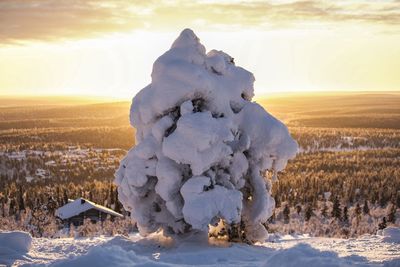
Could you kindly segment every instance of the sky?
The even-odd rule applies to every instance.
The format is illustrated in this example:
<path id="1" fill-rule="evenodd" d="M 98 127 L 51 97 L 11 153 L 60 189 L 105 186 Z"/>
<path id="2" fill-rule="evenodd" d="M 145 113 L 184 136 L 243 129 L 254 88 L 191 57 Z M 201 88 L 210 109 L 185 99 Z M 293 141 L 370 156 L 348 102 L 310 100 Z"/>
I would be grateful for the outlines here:
<path id="1" fill-rule="evenodd" d="M 184 28 L 193 29 L 207 49 L 223 50 L 235 58 L 235 63 L 254 73 L 256 78 L 255 93 L 259 95 L 284 92 L 319 91 L 400 91 L 400 0 L 264 0 L 219 1 L 203 0 L 186 1 L 162 0 L 158 1 L 120 0 L 0 0 L 0 95 L 36 96 L 45 95 L 79 95 L 129 99 L 150 82 L 152 65 L 156 58 L 166 51 Z"/>

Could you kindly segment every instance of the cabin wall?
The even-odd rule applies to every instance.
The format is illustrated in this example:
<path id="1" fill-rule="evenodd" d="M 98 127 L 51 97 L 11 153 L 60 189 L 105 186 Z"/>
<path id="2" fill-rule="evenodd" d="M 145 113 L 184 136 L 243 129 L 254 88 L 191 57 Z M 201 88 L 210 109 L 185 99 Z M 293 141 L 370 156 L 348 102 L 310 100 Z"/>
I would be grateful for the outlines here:
<path id="1" fill-rule="evenodd" d="M 85 219 L 90 219 L 92 223 L 96 223 L 99 221 L 105 221 L 108 215 L 110 216 L 112 220 L 116 217 L 115 216 L 102 212 L 93 208 L 74 216 L 67 219 L 63 220 L 64 224 L 78 226 L 83 225 Z"/>

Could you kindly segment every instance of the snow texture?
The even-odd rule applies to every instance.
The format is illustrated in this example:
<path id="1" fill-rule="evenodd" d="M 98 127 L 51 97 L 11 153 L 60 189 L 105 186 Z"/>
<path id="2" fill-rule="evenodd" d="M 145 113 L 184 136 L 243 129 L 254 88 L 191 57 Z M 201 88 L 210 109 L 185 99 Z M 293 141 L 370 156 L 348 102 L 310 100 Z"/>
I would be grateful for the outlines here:
<path id="1" fill-rule="evenodd" d="M 262 224 L 271 216 L 275 204 L 271 194 L 271 179 L 276 180 L 276 173 L 284 169 L 288 160 L 296 155 L 298 148 L 297 144 L 291 137 L 286 126 L 268 113 L 258 104 L 251 101 L 254 94 L 253 84 L 255 79 L 252 73 L 235 65 L 233 58 L 222 51 L 212 50 L 208 53 L 192 30 L 185 29 L 168 50 L 155 61 L 153 67 L 151 84 L 144 88 L 133 98 L 130 114 L 131 125 L 136 128 L 136 146 L 131 149 L 122 161 L 116 173 L 115 182 L 118 186 L 119 199 L 137 223 L 141 234 L 145 235 L 163 229 L 164 233 L 179 234 L 194 230 L 207 231 L 208 225 L 223 220 L 227 223 L 245 225 L 246 235 L 250 241 L 265 240 L 267 233 Z"/>
<path id="2" fill-rule="evenodd" d="M 305 236 L 288 236 L 274 237 L 273 242 L 266 242 L 251 246 L 243 244 L 213 244 L 201 243 L 191 240 L 183 240 L 174 243 L 165 238 L 153 236 L 143 239 L 137 233 L 128 238 L 120 236 L 111 237 L 100 236 L 92 238 L 59 238 L 55 239 L 43 238 L 33 238 L 32 247 L 27 254 L 20 253 L 18 258 L 12 258 L 8 255 L 0 254 L 0 264 L 6 264 L 14 266 L 61 266 L 65 267 L 94 266 L 100 267 L 105 266 L 233 266 L 254 266 L 285 267 L 294 266 L 299 267 L 322 266 L 400 266 L 400 244 L 384 242 L 382 236 L 367 235 L 357 239 L 313 238 Z"/>
<path id="3" fill-rule="evenodd" d="M 14 260 L 23 258 L 23 255 L 30 251 L 31 246 L 32 238 L 29 233 L 18 231 L 11 232 L 0 232 L 0 265 L 4 264 L 7 265 L 11 265 Z"/>
<path id="4" fill-rule="evenodd" d="M 400 229 L 396 227 L 390 226 L 380 231 L 377 233 L 381 235 L 384 237 L 383 240 L 385 242 L 391 243 L 395 243 L 400 244 Z"/>

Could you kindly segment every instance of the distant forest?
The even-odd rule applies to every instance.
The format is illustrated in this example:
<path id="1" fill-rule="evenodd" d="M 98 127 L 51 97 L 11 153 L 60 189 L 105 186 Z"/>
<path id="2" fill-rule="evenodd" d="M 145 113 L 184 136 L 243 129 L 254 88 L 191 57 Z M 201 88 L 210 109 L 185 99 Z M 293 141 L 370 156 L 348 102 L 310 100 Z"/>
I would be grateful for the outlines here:
<path id="1" fill-rule="evenodd" d="M 292 95 L 259 99 L 268 111 L 287 123 L 290 131 L 301 147 L 299 155 L 289 163 L 284 172 L 280 173 L 278 182 L 273 184 L 273 193 L 277 208 L 274 215 L 266 225 L 271 231 L 290 232 L 311 232 L 319 225 L 318 235 L 341 236 L 348 237 L 372 232 L 390 224 L 400 224 L 400 129 L 400 94 L 344 94 L 340 95 Z M 134 129 L 129 126 L 129 102 L 116 103 L 64 105 L 60 103 L 23 106 L 0 106 L 0 224 L 4 229 L 21 228 L 21 221 L 27 213 L 35 214 L 39 212 L 57 222 L 53 215 L 56 208 L 66 203 L 69 198 L 85 197 L 99 204 L 124 212 L 117 198 L 116 187 L 112 184 L 114 172 L 127 149 L 134 145 Z M 36 230 L 30 229 L 37 235 L 43 235 L 46 222 L 35 221 Z M 52 231 L 62 226 L 53 223 Z M 31 216 L 32 221 L 37 217 Z"/>

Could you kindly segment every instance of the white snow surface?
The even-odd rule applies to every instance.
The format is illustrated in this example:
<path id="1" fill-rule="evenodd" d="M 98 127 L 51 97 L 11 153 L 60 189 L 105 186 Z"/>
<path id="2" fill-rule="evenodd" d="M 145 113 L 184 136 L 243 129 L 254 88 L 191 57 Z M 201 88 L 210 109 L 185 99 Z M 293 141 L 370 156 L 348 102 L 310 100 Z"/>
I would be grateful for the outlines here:
<path id="1" fill-rule="evenodd" d="M 205 48 L 192 30 L 185 28 L 169 49 L 154 62 L 151 83 L 140 91 L 133 99 L 130 114 L 131 125 L 136 128 L 136 146 L 131 149 L 123 160 L 116 174 L 115 182 L 118 186 L 119 198 L 125 209 L 131 212 L 132 219 L 136 221 L 141 234 L 146 235 L 163 229 L 165 233 L 180 234 L 195 230 L 207 230 L 208 225 L 223 219 L 229 224 L 243 222 L 246 234 L 251 241 L 264 240 L 268 234 L 262 224 L 271 216 L 275 203 L 271 195 L 271 177 L 276 179 L 276 172 L 283 170 L 288 160 L 296 155 L 298 148 L 297 144 L 291 137 L 286 126 L 267 112 L 258 104 L 251 101 L 254 94 L 253 86 L 255 79 L 252 73 L 235 65 L 233 58 L 222 51 L 212 50 L 207 53 Z M 267 176 L 267 170 L 274 175 Z"/>
<path id="2" fill-rule="evenodd" d="M 224 218 L 228 221 L 235 222 L 240 222 L 240 211 L 242 208 L 242 194 L 236 190 L 229 190 L 222 186 L 217 185 L 211 190 L 204 191 L 204 187 L 209 187 L 211 184 L 211 178 L 204 176 L 196 176 L 188 180 L 183 186 L 181 190 L 181 194 L 185 200 L 185 204 L 183 208 L 183 213 L 188 223 L 191 224 L 193 228 L 208 231 L 208 225 L 214 217 Z"/>
<path id="3" fill-rule="evenodd" d="M 92 238 L 61 238 L 57 239 L 33 238 L 31 249 L 27 253 L 22 251 L 17 254 L 0 254 L 0 264 L 6 264 L 16 266 L 94 266 L 100 267 L 105 266 L 240 266 L 261 266 L 278 267 L 294 266 L 299 267 L 322 266 L 400 266 L 400 243 L 386 243 L 383 236 L 377 235 L 368 235 L 355 239 L 313 238 L 305 235 L 295 236 L 270 236 L 270 241 L 254 245 L 236 244 L 231 244 L 219 242 L 209 243 L 202 243 L 195 239 L 183 239 L 177 243 L 155 234 L 143 239 L 138 233 L 127 237 L 122 236 L 110 237 L 101 236 Z"/>
<path id="4" fill-rule="evenodd" d="M 390 243 L 395 243 L 400 244 L 400 229 L 397 227 L 390 226 L 380 231 L 379 230 L 378 234 L 384 236 L 383 241 Z"/>
<path id="5" fill-rule="evenodd" d="M 32 239 L 31 235 L 25 232 L 19 231 L 15 231 L 11 232 L 7 231 L 0 231 L 0 267 L 2 264 L 7 265 L 11 265 L 13 261 L 19 259 L 23 259 L 25 254 L 30 251 Z"/>

